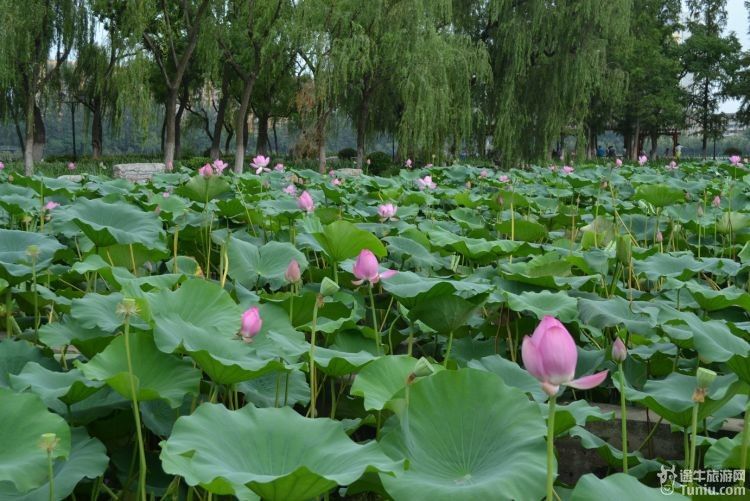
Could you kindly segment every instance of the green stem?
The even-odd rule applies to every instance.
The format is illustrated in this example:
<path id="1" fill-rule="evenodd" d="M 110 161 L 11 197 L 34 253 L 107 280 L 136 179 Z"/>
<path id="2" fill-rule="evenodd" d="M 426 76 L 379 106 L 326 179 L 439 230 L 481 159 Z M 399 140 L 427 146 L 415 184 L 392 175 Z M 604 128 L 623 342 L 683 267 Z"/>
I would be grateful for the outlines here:
<path id="1" fill-rule="evenodd" d="M 691 440 L 690 449 L 689 464 L 688 468 L 690 471 L 694 471 L 695 464 L 696 460 L 696 448 L 698 435 L 697 432 L 697 425 L 698 419 L 699 403 L 695 402 L 693 406 L 692 414 L 691 431 Z M 693 484 L 692 479 L 689 485 Z"/>
<path id="2" fill-rule="evenodd" d="M 34 298 L 34 323 L 35 339 L 38 339 L 38 333 L 40 322 L 40 318 L 38 304 L 37 282 L 36 263 L 36 256 L 32 260 L 32 282 Z"/>
<path id="3" fill-rule="evenodd" d="M 382 344 L 377 320 L 375 302 L 374 300 L 373 287 L 371 283 L 368 288 L 370 300 L 372 315 L 373 328 L 375 336 L 377 352 L 378 356 L 382 354 Z"/>
<path id="4" fill-rule="evenodd" d="M 6 317 L 6 335 L 9 339 L 13 336 L 13 332 L 12 303 L 12 290 L 11 286 L 8 286 L 6 297 L 5 313 Z"/>
<path id="5" fill-rule="evenodd" d="M 316 329 L 318 309 L 318 301 L 317 298 L 313 310 L 313 314 L 311 328 L 311 337 L 309 357 L 310 369 L 310 388 L 311 392 L 310 409 L 310 416 L 314 418 L 316 414 L 317 386 L 317 380 L 314 353 L 316 342 Z"/>
<path id="6" fill-rule="evenodd" d="M 555 407 L 556 403 L 556 396 L 551 396 L 549 400 L 548 425 L 547 440 L 547 458 L 546 501 L 554 501 L 554 436 Z"/>
<path id="7" fill-rule="evenodd" d="M 49 489 L 49 501 L 55 501 L 55 498 L 54 494 L 55 490 L 54 485 L 54 479 L 53 462 L 52 453 L 49 449 L 47 452 L 48 462 Z"/>
<path id="8" fill-rule="evenodd" d="M 124 331 L 126 354 L 129 376 L 131 394 L 138 446 L 140 466 L 139 467 L 139 490 L 142 501 L 147 501 L 146 490 L 146 463 L 144 443 L 141 427 L 141 421 L 139 408 L 132 366 L 132 361 L 130 349 L 129 330 L 129 315 L 125 315 Z"/>
<path id="9" fill-rule="evenodd" d="M 625 380 L 622 363 L 618 363 L 618 367 L 619 371 L 620 387 L 621 420 L 621 434 L 623 458 L 622 462 L 623 472 L 628 474 L 628 448 L 627 425 L 627 416 L 625 392 L 624 390 L 625 386 Z"/>
<path id="10" fill-rule="evenodd" d="M 747 471 L 747 460 L 748 446 L 750 446 L 750 400 L 745 410 L 743 427 L 740 466 L 741 471 Z M 742 477 L 739 483 L 740 487 L 744 486 L 744 477 Z"/>
<path id="11" fill-rule="evenodd" d="M 453 332 L 452 330 L 449 334 L 448 346 L 447 347 L 445 358 L 443 363 L 444 367 L 448 368 L 447 367 L 448 362 L 450 355 L 452 347 L 453 339 Z"/>

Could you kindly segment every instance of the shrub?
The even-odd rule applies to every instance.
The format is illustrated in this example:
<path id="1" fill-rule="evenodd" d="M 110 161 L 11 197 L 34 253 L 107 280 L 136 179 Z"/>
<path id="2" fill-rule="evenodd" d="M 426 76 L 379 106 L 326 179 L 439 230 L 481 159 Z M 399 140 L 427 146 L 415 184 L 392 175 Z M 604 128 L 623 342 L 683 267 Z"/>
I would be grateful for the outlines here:
<path id="1" fill-rule="evenodd" d="M 339 159 L 344 160 L 351 160 L 356 158 L 357 157 L 357 153 L 356 149 L 350 148 L 344 148 L 339 151 L 337 155 Z"/>
<path id="2" fill-rule="evenodd" d="M 737 155 L 742 155 L 742 151 L 738 148 L 733 146 L 728 146 L 730 147 L 725 148 L 724 153 L 726 156 Z"/>
<path id="3" fill-rule="evenodd" d="M 387 168 L 393 164 L 391 156 L 386 153 L 379 151 L 368 154 L 366 158 L 370 161 L 370 165 L 366 166 L 369 174 L 379 175 L 385 172 Z"/>

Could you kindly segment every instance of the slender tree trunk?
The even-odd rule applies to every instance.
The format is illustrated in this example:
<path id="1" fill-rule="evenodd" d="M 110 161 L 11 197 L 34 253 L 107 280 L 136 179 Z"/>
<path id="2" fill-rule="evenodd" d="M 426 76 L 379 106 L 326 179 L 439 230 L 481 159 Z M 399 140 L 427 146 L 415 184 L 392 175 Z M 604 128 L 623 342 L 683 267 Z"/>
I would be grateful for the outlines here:
<path id="1" fill-rule="evenodd" d="M 359 113 L 357 119 L 357 168 L 362 169 L 365 161 L 366 132 L 368 120 L 370 95 L 369 92 L 363 92 L 362 101 L 360 105 Z"/>
<path id="2" fill-rule="evenodd" d="M 25 174 L 28 176 L 32 175 L 34 171 L 34 136 L 35 132 L 34 128 L 35 122 L 34 116 L 35 106 L 35 99 L 34 92 L 30 91 L 27 97 L 25 127 L 24 165 Z"/>
<path id="3" fill-rule="evenodd" d="M 650 158 L 655 158 L 658 152 L 657 153 L 658 147 L 658 137 L 659 137 L 657 133 L 653 133 L 650 135 L 651 147 L 650 154 Z"/>
<path id="4" fill-rule="evenodd" d="M 325 173 L 327 169 L 326 152 L 326 136 L 327 114 L 327 110 L 322 109 L 324 105 L 318 105 L 319 111 L 314 133 L 315 142 L 318 148 L 319 168 L 319 173 Z"/>
<path id="5" fill-rule="evenodd" d="M 180 158 L 181 154 L 181 123 L 182 117 L 184 113 L 185 107 L 185 102 L 181 101 L 176 114 L 175 119 L 175 147 L 174 158 Z"/>
<path id="6" fill-rule="evenodd" d="M 46 129 L 41 111 L 39 107 L 35 105 L 34 112 L 34 131 L 33 138 L 34 142 L 33 151 L 34 161 L 39 162 L 44 158 L 44 150 L 46 142 Z"/>
<path id="7" fill-rule="evenodd" d="M 232 140 L 234 136 L 233 130 L 228 130 L 227 135 L 225 142 L 225 151 L 229 151 Z"/>
<path id="8" fill-rule="evenodd" d="M 224 125 L 224 119 L 229 99 L 229 78 L 226 70 L 222 78 L 221 95 L 218 106 L 211 147 L 210 152 L 210 156 L 212 160 L 218 159 L 221 154 L 220 148 L 221 144 L 221 138 Z"/>
<path id="9" fill-rule="evenodd" d="M 235 162 L 234 169 L 235 173 L 240 174 L 243 172 L 246 138 L 245 132 L 246 128 L 248 107 L 256 77 L 252 76 L 245 80 L 239 108 L 237 112 L 235 130 L 237 133 L 235 144 Z"/>
<path id="10" fill-rule="evenodd" d="M 101 157 L 103 144 L 103 138 L 102 117 L 101 102 L 99 99 L 95 99 L 93 105 L 91 137 L 92 155 L 92 159 L 98 159 Z"/>
<path id="11" fill-rule="evenodd" d="M 176 116 L 178 92 L 179 88 L 169 88 L 167 98 L 165 105 L 165 116 L 164 125 L 165 129 L 163 151 L 164 149 L 164 162 L 166 166 L 173 165 L 175 157 L 176 141 Z"/>
<path id="12" fill-rule="evenodd" d="M 73 161 L 77 161 L 77 147 L 76 143 L 75 124 L 75 107 L 76 109 L 75 103 L 71 102 L 70 104 L 71 112 L 71 127 L 72 135 L 73 157 Z"/>
<path id="13" fill-rule="evenodd" d="M 277 156 L 279 153 L 278 137 L 277 132 L 277 120 L 275 116 L 272 122 L 272 127 L 274 142 L 274 151 Z"/>
<path id="14" fill-rule="evenodd" d="M 262 115 L 258 115 L 258 128 L 256 142 L 256 155 L 268 155 L 269 133 L 268 135 L 269 130 L 268 129 L 269 117 L 266 113 Z"/>

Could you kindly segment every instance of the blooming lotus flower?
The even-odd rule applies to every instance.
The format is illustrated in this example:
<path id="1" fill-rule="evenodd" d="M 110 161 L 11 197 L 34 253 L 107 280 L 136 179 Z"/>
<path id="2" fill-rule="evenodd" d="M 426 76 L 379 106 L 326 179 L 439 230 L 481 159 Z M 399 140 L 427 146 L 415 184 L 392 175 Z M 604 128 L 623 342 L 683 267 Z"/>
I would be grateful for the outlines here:
<path id="1" fill-rule="evenodd" d="M 388 204 L 383 204 L 378 207 L 378 213 L 382 221 L 388 220 L 392 218 L 396 215 L 397 210 L 397 206 L 390 203 L 386 203 Z"/>
<path id="2" fill-rule="evenodd" d="M 289 264 L 285 272 L 284 276 L 287 282 L 292 283 L 298 283 L 301 279 L 301 271 L 298 262 L 294 259 L 292 259 Z"/>
<path id="3" fill-rule="evenodd" d="M 502 175 L 498 177 L 499 181 L 503 183 L 507 183 L 511 181 L 510 180 L 509 176 L 505 175 Z"/>
<path id="4" fill-rule="evenodd" d="M 644 155 L 642 155 L 638 157 L 638 162 L 640 166 L 643 166 L 648 160 L 648 158 Z"/>
<path id="5" fill-rule="evenodd" d="M 342 180 L 338 178 L 334 178 L 332 182 L 333 185 L 338 186 L 342 184 Z"/>
<path id="6" fill-rule="evenodd" d="M 736 166 L 740 165 L 741 159 L 741 157 L 737 155 L 733 155 L 730 157 L 730 161 L 732 165 Z"/>
<path id="7" fill-rule="evenodd" d="M 251 166 L 256 169 L 256 174 L 259 175 L 264 171 L 270 171 L 267 167 L 270 162 L 270 158 L 262 155 L 258 155 L 252 159 Z"/>
<path id="8" fill-rule="evenodd" d="M 371 284 L 375 284 L 381 279 L 386 279 L 396 274 L 397 270 L 387 270 L 382 273 L 379 272 L 379 264 L 375 255 L 368 249 L 363 249 L 358 256 L 354 265 L 352 271 L 357 280 L 351 282 L 355 285 L 360 285 L 366 281 Z"/>
<path id="9" fill-rule="evenodd" d="M 69 162 L 67 166 L 68 170 L 72 171 L 76 169 L 76 164 L 73 162 Z"/>
<path id="10" fill-rule="evenodd" d="M 307 191 L 303 191 L 301 195 L 297 198 L 297 204 L 300 209 L 305 211 L 309 213 L 313 212 L 314 208 L 314 202 L 311 196 Z"/>
<path id="11" fill-rule="evenodd" d="M 170 192 L 166 191 L 162 193 L 162 197 L 165 198 L 169 198 L 170 196 Z"/>
<path id="12" fill-rule="evenodd" d="M 405 162 L 405 166 L 408 168 L 411 168 L 413 164 L 412 160 L 411 159 L 407 159 Z"/>
<path id="13" fill-rule="evenodd" d="M 213 167 L 215 170 L 217 174 L 221 175 L 222 173 L 229 165 L 220 159 L 216 159 L 213 163 Z"/>
<path id="14" fill-rule="evenodd" d="M 671 161 L 666 167 L 667 170 L 673 171 L 678 169 L 678 166 L 675 161 Z"/>
<path id="15" fill-rule="evenodd" d="M 420 178 L 416 180 L 417 184 L 418 185 L 420 190 L 424 190 L 426 188 L 430 189 L 434 189 L 436 188 L 436 184 L 432 181 L 432 177 L 428 175 L 423 178 Z"/>
<path id="16" fill-rule="evenodd" d="M 574 172 L 575 169 L 573 167 L 566 165 L 565 164 L 562 169 L 564 173 L 568 174 Z"/>
<path id="17" fill-rule="evenodd" d="M 198 170 L 199 175 L 200 175 L 204 177 L 211 177 L 213 174 L 213 169 L 211 165 L 209 164 L 205 164 L 204 166 L 199 169 Z"/>
<path id="18" fill-rule="evenodd" d="M 543 390 L 550 396 L 554 396 L 562 385 L 580 389 L 589 389 L 597 386 L 603 382 L 607 375 L 607 370 L 595 374 L 574 379 L 578 356 L 575 342 L 563 324 L 553 317 L 545 316 L 530 337 L 526 335 L 522 344 L 522 358 L 527 371 L 540 381 Z"/>
<path id="19" fill-rule="evenodd" d="M 713 198 L 712 202 L 712 206 L 716 208 L 719 208 L 721 204 L 721 199 L 719 195 L 717 195 Z"/>
<path id="20" fill-rule="evenodd" d="M 242 313 L 240 334 L 244 342 L 248 343 L 252 342 L 253 337 L 261 330 L 262 324 L 263 322 L 257 307 L 253 307 Z"/>
<path id="21" fill-rule="evenodd" d="M 621 167 L 623 163 L 621 159 L 620 160 L 619 158 L 615 160 L 615 163 L 616 167 Z"/>
<path id="22" fill-rule="evenodd" d="M 56 202 L 52 201 L 48 201 L 44 206 L 44 210 L 49 211 L 50 211 L 60 206 L 60 204 Z"/>
<path id="23" fill-rule="evenodd" d="M 617 337 L 612 347 L 612 358 L 615 362 L 620 363 L 624 362 L 627 357 L 627 348 L 621 338 Z"/>
<path id="24" fill-rule="evenodd" d="M 297 191 L 297 189 L 295 185 L 294 184 L 290 184 L 283 189 L 284 193 L 291 195 L 295 195 Z"/>
<path id="25" fill-rule="evenodd" d="M 278 172 L 283 172 L 285 169 L 285 167 L 283 163 L 278 163 L 274 166 L 274 170 Z"/>
<path id="26" fill-rule="evenodd" d="M 487 170 L 486 169 L 482 169 L 480 172 L 480 177 L 483 178 L 487 178 L 489 174 Z"/>

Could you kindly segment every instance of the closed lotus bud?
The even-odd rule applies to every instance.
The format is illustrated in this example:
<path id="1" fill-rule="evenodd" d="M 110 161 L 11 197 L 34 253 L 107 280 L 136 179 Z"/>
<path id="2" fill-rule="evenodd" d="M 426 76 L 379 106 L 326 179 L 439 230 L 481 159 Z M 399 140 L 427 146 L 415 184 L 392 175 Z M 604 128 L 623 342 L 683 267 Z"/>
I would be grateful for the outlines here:
<path id="1" fill-rule="evenodd" d="M 717 373 L 709 369 L 703 367 L 699 367 L 696 372 L 696 376 L 697 384 L 699 388 L 706 389 L 714 382 L 717 377 Z"/>
<path id="2" fill-rule="evenodd" d="M 42 450 L 50 454 L 55 450 L 58 445 L 60 440 L 55 433 L 45 433 L 40 436 L 39 446 Z"/>
<path id="3" fill-rule="evenodd" d="M 425 357 L 421 357 L 416 363 L 413 371 L 409 375 L 407 379 L 407 384 L 411 384 L 417 377 L 424 377 L 429 376 L 435 373 L 436 371 L 432 364 Z"/>
<path id="4" fill-rule="evenodd" d="M 294 259 L 292 259 L 287 268 L 285 272 L 285 279 L 290 283 L 296 283 L 300 281 L 301 277 L 301 273 L 300 268 L 298 262 Z"/>
<path id="5" fill-rule="evenodd" d="M 698 217 L 702 217 L 704 214 L 704 210 L 702 205 L 698 205 L 697 212 Z"/>
<path id="6" fill-rule="evenodd" d="M 629 265 L 632 257 L 632 242 L 629 237 L 624 235 L 620 235 L 617 239 L 616 248 L 616 256 L 619 262 L 624 265 Z"/>
<path id="7" fill-rule="evenodd" d="M 627 348 L 621 338 L 617 337 L 612 347 L 612 358 L 615 362 L 620 363 L 624 362 L 627 357 Z"/>
<path id="8" fill-rule="evenodd" d="M 320 294 L 325 297 L 330 296 L 334 294 L 339 291 L 340 287 L 337 283 L 325 276 L 321 283 L 320 288 Z"/>

